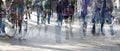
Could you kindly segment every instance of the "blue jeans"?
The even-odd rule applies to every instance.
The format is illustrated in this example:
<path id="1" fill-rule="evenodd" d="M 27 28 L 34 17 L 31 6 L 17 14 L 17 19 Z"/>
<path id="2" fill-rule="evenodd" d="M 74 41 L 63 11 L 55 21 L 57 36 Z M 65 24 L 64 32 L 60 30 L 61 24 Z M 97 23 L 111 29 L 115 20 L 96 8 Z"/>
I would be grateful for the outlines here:
<path id="1" fill-rule="evenodd" d="M 101 23 L 99 24 L 101 24 L 101 28 L 100 28 L 102 33 L 103 33 L 103 29 L 105 21 L 105 18 L 102 17 L 101 19 Z"/>
<path id="2" fill-rule="evenodd" d="M 83 16 L 82 19 L 83 23 L 83 27 L 87 28 L 87 25 L 86 16 Z"/>
<path id="3" fill-rule="evenodd" d="M 101 28 L 100 28 L 102 33 L 103 33 L 103 29 L 105 21 L 105 17 L 106 5 L 106 0 L 102 1 L 104 2 L 101 10 L 101 19 L 100 17 L 101 23 Z"/>
<path id="4" fill-rule="evenodd" d="M 5 24 L 2 23 L 2 19 L 0 19 L 0 30 L 1 28 L 0 32 L 1 34 L 1 30 L 4 34 L 5 32 Z"/>
<path id="5" fill-rule="evenodd" d="M 39 24 L 40 18 L 40 8 L 37 8 L 37 24 Z"/>
<path id="6" fill-rule="evenodd" d="M 18 8 L 18 13 L 19 15 L 23 15 L 24 9 L 25 8 Z"/>
<path id="7" fill-rule="evenodd" d="M 51 12 L 48 12 L 48 24 L 50 24 Z"/>
<path id="8" fill-rule="evenodd" d="M 57 13 L 57 22 L 61 22 L 62 25 L 63 18 L 62 13 Z"/>

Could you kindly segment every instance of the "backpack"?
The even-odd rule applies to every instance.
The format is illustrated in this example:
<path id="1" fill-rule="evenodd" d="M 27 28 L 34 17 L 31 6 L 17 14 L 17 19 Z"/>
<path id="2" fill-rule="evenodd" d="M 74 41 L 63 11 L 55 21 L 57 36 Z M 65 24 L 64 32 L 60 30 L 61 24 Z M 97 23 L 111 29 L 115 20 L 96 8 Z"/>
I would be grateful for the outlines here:
<path id="1" fill-rule="evenodd" d="M 48 0 L 46 1 L 44 6 L 46 10 L 50 10 L 51 6 L 50 1 Z"/>

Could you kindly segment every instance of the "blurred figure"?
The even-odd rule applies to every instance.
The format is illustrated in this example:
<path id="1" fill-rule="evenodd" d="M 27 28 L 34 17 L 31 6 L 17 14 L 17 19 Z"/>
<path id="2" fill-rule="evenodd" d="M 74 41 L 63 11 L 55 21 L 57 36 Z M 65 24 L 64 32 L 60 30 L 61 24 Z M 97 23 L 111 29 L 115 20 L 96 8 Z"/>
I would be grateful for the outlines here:
<path id="1" fill-rule="evenodd" d="M 10 9 L 12 2 L 11 4 L 12 0 L 7 0 L 5 1 L 6 9 L 6 14 L 9 14 L 7 15 L 6 15 L 9 20 L 10 14 Z"/>
<path id="2" fill-rule="evenodd" d="M 45 10 L 43 8 L 42 11 L 41 15 L 42 14 L 41 16 L 41 20 L 42 24 L 45 24 L 46 22 L 46 14 L 47 14 Z"/>
<path id="3" fill-rule="evenodd" d="M 96 32 L 96 24 L 95 26 L 96 23 L 100 23 L 100 30 L 98 30 L 99 32 L 97 33 L 102 33 L 102 35 L 105 35 L 103 31 L 104 23 L 107 22 L 109 24 L 113 23 L 112 22 L 112 19 L 113 15 L 112 17 L 113 5 L 112 0 L 107 0 L 99 1 L 101 0 L 96 0 L 94 6 L 93 10 L 94 8 L 93 13 L 93 17 L 92 22 L 95 24 L 93 24 L 92 33 L 95 34 Z M 102 6 L 101 4 L 102 2 Z M 106 21 L 106 20 L 107 20 L 108 21 Z"/>
<path id="4" fill-rule="evenodd" d="M 17 2 L 18 1 L 14 0 L 13 1 L 10 7 L 11 14 L 10 12 L 11 17 L 9 18 L 11 18 L 10 23 L 11 21 L 13 25 L 12 28 L 14 28 L 16 23 L 16 27 L 17 25 Z"/>
<path id="5" fill-rule="evenodd" d="M 87 24 L 86 20 L 87 10 L 88 12 L 87 8 L 88 10 L 88 4 L 89 6 L 88 0 L 82 0 L 82 6 L 81 15 L 83 22 L 83 27 L 86 28 L 87 28 Z"/>
<path id="6" fill-rule="evenodd" d="M 64 0 L 63 3 L 63 9 L 62 14 L 66 24 L 67 24 L 68 27 L 68 19 L 70 15 L 69 12 L 69 4 L 70 4 L 68 0 Z"/>
<path id="7" fill-rule="evenodd" d="M 93 25 L 92 30 L 93 35 L 95 35 L 96 31 L 96 24 L 100 23 L 100 12 L 101 6 L 98 4 L 101 4 L 96 1 L 93 1 L 93 5 L 92 8 L 93 6 L 92 15 L 92 21 Z"/>
<path id="8" fill-rule="evenodd" d="M 48 21 L 47 19 L 48 24 L 50 24 L 51 12 L 52 8 L 51 10 L 51 1 L 50 0 L 46 0 L 45 6 L 44 6 L 48 17 Z"/>
<path id="9" fill-rule="evenodd" d="M 39 25 L 40 18 L 41 6 L 40 0 L 35 0 L 34 5 L 35 9 L 36 7 L 37 15 L 37 24 Z"/>
<path id="10" fill-rule="evenodd" d="M 101 10 L 100 15 L 101 13 L 100 18 L 101 16 L 100 20 L 101 18 L 100 25 L 101 23 L 100 32 L 103 34 L 101 35 L 105 35 L 103 31 L 104 24 L 105 22 L 105 18 L 106 6 L 106 0 L 103 0 Z"/>
<path id="11" fill-rule="evenodd" d="M 21 33 L 22 28 L 22 24 L 24 12 L 24 1 L 22 0 L 18 0 L 18 6 L 17 4 L 18 8 L 18 23 L 19 29 L 19 33 Z"/>
<path id="12" fill-rule="evenodd" d="M 73 20 L 74 10 L 74 4 L 71 0 L 71 2 L 69 6 L 69 10 L 70 16 L 70 22 L 74 21 Z"/>
<path id="13" fill-rule="evenodd" d="M 31 19 L 30 12 L 31 8 L 30 10 L 32 2 L 33 1 L 27 0 L 26 0 L 26 4 L 25 4 L 27 12 L 26 15 L 26 19 L 27 19 L 29 15 L 29 19 Z"/>
<path id="14" fill-rule="evenodd" d="M 61 26 L 62 24 L 63 17 L 62 14 L 63 7 L 62 2 L 63 1 L 59 0 L 56 7 L 57 17 L 58 26 L 60 21 Z"/>
<path id="15" fill-rule="evenodd" d="M 103 31 L 104 24 L 106 19 L 105 20 L 106 17 L 106 15 L 107 11 L 106 13 L 107 9 L 108 6 L 108 10 L 111 14 L 113 10 L 113 5 L 112 0 L 103 0 L 101 11 L 101 31 L 102 35 L 105 35 Z M 110 16 L 110 15 L 109 14 L 109 16 Z"/>
<path id="16" fill-rule="evenodd" d="M 6 16 L 3 17 L 4 14 L 5 16 L 5 11 L 6 13 L 4 6 L 4 4 L 2 0 L 0 0 L 0 31 L 1 35 L 0 33 L 1 36 L 5 36 L 6 35 L 5 28 L 5 24 L 4 24 L 2 19 Z"/>

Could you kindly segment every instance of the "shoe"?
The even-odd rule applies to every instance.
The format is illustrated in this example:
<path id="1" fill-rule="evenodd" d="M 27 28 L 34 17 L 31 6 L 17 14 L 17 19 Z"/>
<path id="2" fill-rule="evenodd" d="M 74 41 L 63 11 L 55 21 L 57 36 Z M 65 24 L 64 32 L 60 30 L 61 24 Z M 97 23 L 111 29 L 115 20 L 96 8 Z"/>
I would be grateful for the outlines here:
<path id="1" fill-rule="evenodd" d="M 94 30 L 91 31 L 94 36 L 96 32 L 95 30 Z"/>
<path id="2" fill-rule="evenodd" d="M 12 26 L 12 29 L 14 29 L 14 26 Z"/>
<path id="3" fill-rule="evenodd" d="M 27 31 L 27 29 L 24 29 L 24 31 Z"/>
<path id="4" fill-rule="evenodd" d="M 50 24 L 50 22 L 47 23 Z"/>

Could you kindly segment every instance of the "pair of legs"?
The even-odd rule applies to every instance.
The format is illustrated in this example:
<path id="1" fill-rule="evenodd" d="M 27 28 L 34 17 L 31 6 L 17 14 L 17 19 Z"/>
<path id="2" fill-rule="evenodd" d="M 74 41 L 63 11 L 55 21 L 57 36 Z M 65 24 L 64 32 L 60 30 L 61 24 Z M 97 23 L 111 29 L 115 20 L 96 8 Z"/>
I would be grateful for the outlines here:
<path id="1" fill-rule="evenodd" d="M 39 26 L 40 16 L 40 8 L 37 8 L 37 23 Z"/>
<path id="2" fill-rule="evenodd" d="M 26 18 L 28 18 L 28 15 L 30 20 L 31 18 L 29 9 L 26 10 L 28 10 L 26 14 Z"/>
<path id="3" fill-rule="evenodd" d="M 0 21 L 0 33 L 3 32 L 1 33 L 6 33 L 5 30 L 5 24 L 1 22 L 3 21 Z"/>
<path id="4" fill-rule="evenodd" d="M 22 24 L 24 13 L 24 9 L 23 8 L 19 8 L 18 11 L 18 23 L 19 29 L 19 33 L 21 33 L 22 28 Z"/>
<path id="5" fill-rule="evenodd" d="M 57 22 L 61 22 L 60 23 L 62 25 L 63 18 L 62 13 L 57 13 Z M 58 23 L 58 24 L 59 24 L 59 23 Z"/>
<path id="6" fill-rule="evenodd" d="M 48 24 L 50 24 L 51 12 L 49 10 L 48 15 Z"/>
<path id="7" fill-rule="evenodd" d="M 87 28 L 87 25 L 86 16 L 82 16 L 83 26 L 85 28 Z"/>

